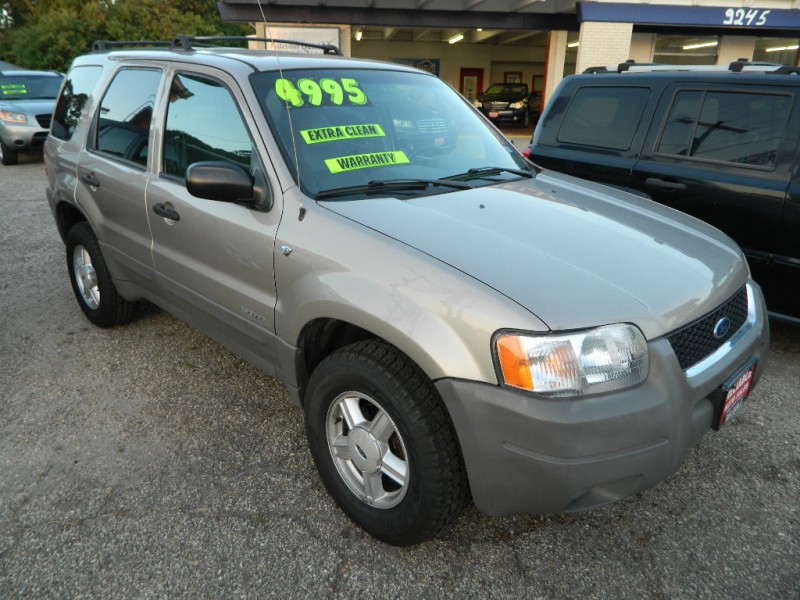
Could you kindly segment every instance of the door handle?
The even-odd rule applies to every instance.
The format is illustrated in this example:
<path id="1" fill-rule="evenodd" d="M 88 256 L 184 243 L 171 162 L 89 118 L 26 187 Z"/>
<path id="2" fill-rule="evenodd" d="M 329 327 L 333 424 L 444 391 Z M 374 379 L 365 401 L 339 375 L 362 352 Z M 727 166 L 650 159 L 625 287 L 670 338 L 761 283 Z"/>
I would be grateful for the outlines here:
<path id="1" fill-rule="evenodd" d="M 88 185 L 95 188 L 100 186 L 100 183 L 95 174 L 92 172 L 81 177 L 81 180 Z"/>
<path id="2" fill-rule="evenodd" d="M 170 207 L 168 207 L 161 203 L 153 205 L 152 210 L 158 215 L 171 220 L 176 221 L 180 220 L 180 216 L 178 212 L 174 210 Z"/>
<path id="3" fill-rule="evenodd" d="M 683 183 L 667 181 L 659 178 L 647 178 L 644 183 L 647 187 L 660 189 L 666 191 L 685 191 L 687 186 Z"/>

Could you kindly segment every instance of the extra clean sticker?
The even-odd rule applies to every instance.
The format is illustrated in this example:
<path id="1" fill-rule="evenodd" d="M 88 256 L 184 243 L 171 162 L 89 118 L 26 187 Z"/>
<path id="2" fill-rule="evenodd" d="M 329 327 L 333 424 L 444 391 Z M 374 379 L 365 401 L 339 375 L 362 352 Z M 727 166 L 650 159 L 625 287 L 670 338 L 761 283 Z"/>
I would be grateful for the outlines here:
<path id="1" fill-rule="evenodd" d="M 305 130 L 299 132 L 307 144 L 311 144 L 341 140 L 380 137 L 385 137 L 385 133 L 379 125 L 375 124 L 361 124 L 357 125 L 352 125 L 328 127 Z"/>
<path id="2" fill-rule="evenodd" d="M 407 156 L 401 151 L 391 151 L 366 154 L 361 154 L 329 159 L 325 160 L 326 165 L 332 174 L 369 168 L 402 164 L 409 164 L 410 162 Z"/>

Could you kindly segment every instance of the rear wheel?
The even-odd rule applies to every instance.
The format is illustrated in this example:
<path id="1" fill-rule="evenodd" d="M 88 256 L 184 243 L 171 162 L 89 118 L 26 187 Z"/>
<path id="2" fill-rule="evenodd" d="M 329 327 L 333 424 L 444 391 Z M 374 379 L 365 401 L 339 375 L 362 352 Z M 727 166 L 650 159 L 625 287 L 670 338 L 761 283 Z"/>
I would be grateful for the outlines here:
<path id="1" fill-rule="evenodd" d="M 83 312 L 92 323 L 100 327 L 110 327 L 127 323 L 133 318 L 136 305 L 119 296 L 101 253 L 97 239 L 88 223 L 82 222 L 72 227 L 68 232 L 66 256 L 69 273 L 74 293 Z"/>
<path id="2" fill-rule="evenodd" d="M 18 164 L 18 151 L 13 150 L 0 140 L 0 162 L 4 165 L 10 166 Z"/>
<path id="3" fill-rule="evenodd" d="M 432 538 L 456 519 L 468 500 L 468 484 L 454 429 L 432 383 L 411 360 L 390 345 L 380 341 L 364 341 L 341 349 L 322 362 L 310 378 L 306 406 L 306 426 L 309 445 L 324 484 L 341 508 L 355 523 L 380 540 L 395 545 L 411 545 Z"/>

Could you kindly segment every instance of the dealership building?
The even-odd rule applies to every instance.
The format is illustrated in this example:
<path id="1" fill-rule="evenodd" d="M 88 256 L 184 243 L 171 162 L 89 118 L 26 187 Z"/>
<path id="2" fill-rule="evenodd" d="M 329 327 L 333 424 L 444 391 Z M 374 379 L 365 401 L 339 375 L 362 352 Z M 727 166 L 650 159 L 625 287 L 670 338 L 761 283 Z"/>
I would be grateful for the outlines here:
<path id="1" fill-rule="evenodd" d="M 542 93 L 544 103 L 564 76 L 596 66 L 614 66 L 629 60 L 648 63 L 725 65 L 740 59 L 800 66 L 800 0 L 668 0 L 663 3 L 639 2 L 576 2 L 572 0 L 259 0 L 222 0 L 218 4 L 223 20 L 255 23 L 258 37 L 294 39 L 334 44 L 346 55 L 405 63 L 431 71 L 472 100 L 492 82 L 521 82 Z"/>

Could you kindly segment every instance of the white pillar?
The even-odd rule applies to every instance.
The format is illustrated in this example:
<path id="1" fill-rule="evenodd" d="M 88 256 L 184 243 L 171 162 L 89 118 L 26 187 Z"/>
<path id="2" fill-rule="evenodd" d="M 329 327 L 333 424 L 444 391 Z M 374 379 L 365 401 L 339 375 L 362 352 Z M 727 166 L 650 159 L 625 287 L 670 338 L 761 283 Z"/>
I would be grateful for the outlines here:
<path id="1" fill-rule="evenodd" d="M 741 58 L 752 60 L 755 51 L 755 47 L 757 38 L 754 36 L 721 36 L 717 49 L 717 56 L 716 65 L 727 65 Z"/>
<path id="2" fill-rule="evenodd" d="M 564 76 L 564 67 L 566 54 L 567 36 L 568 31 L 548 31 L 545 71 L 544 92 L 544 100 L 543 107 L 548 102 L 553 92 Z"/>
<path id="3" fill-rule="evenodd" d="M 580 28 L 579 43 L 576 66 L 576 73 L 582 73 L 585 69 L 595 66 L 615 66 L 626 61 L 630 54 L 633 24 L 629 23 L 617 23 L 583 22 Z"/>

